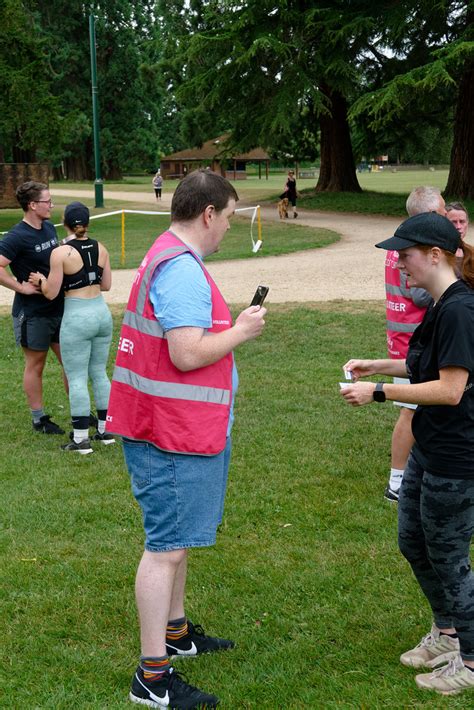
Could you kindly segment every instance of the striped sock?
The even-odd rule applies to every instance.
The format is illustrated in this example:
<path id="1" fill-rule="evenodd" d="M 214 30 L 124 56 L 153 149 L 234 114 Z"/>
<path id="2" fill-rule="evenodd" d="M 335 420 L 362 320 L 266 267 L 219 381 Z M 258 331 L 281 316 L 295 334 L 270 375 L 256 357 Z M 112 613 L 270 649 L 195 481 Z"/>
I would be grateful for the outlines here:
<path id="1" fill-rule="evenodd" d="M 160 680 L 168 671 L 170 667 L 169 657 L 167 655 L 162 657 L 144 657 L 143 655 L 140 659 L 140 666 L 143 671 L 144 679 L 149 682 Z"/>
<path id="2" fill-rule="evenodd" d="M 166 631 L 166 639 L 171 642 L 176 641 L 186 636 L 188 632 L 188 623 L 186 617 L 182 617 L 182 618 L 174 620 L 169 620 Z"/>

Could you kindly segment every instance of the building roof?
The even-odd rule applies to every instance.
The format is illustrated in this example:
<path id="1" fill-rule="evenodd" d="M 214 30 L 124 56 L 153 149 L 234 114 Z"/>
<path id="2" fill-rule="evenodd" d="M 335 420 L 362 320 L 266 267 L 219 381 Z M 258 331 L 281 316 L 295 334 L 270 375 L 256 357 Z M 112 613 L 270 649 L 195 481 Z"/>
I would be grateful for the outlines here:
<path id="1" fill-rule="evenodd" d="M 221 136 L 207 141 L 199 148 L 191 148 L 176 152 L 161 158 L 162 161 L 177 160 L 186 160 L 190 161 L 211 160 L 225 158 L 246 161 L 270 160 L 270 156 L 261 148 L 256 148 L 248 152 L 234 154 L 226 149 L 226 141 L 230 135 L 225 134 Z"/>

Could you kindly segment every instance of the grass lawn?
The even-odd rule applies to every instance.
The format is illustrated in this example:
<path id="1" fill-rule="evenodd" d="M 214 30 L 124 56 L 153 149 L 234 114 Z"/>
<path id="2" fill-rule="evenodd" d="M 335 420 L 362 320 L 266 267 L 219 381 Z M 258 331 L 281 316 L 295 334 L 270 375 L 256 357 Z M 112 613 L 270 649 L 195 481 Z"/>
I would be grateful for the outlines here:
<path id="1" fill-rule="evenodd" d="M 263 246 L 258 253 L 253 254 L 250 228 L 250 213 L 244 213 L 248 216 L 237 216 L 231 219 L 231 227 L 219 252 L 211 256 L 208 260 L 213 261 L 226 259 L 259 258 L 326 246 L 340 239 L 339 235 L 331 230 L 308 227 L 290 223 L 262 221 Z M 110 253 L 112 268 L 137 268 L 149 248 L 158 235 L 169 227 L 169 215 L 160 216 L 127 214 L 125 218 L 125 260 L 122 265 L 121 214 L 90 221 L 90 235 L 104 243 Z M 5 231 L 23 217 L 19 210 L 2 210 L 0 214 L 0 231 Z M 136 209 L 122 202 L 108 201 L 106 210 L 92 210 L 93 200 L 85 200 L 93 215 L 125 208 Z M 53 210 L 52 219 L 56 224 L 61 222 L 63 210 L 57 207 Z M 255 242 L 258 237 L 256 220 L 253 227 L 253 238 Z M 67 233 L 60 226 L 57 234 L 62 238 Z M 72 200 L 62 197 L 64 204 Z"/>
<path id="2" fill-rule="evenodd" d="M 402 216 L 406 216 L 405 204 L 406 198 L 412 189 L 419 185 L 432 185 L 444 190 L 449 172 L 445 169 L 427 170 L 387 170 L 370 173 L 361 173 L 356 175 L 363 190 L 362 194 L 344 193 L 314 193 L 315 178 L 299 179 L 298 188 L 302 196 L 298 206 L 308 209 Z M 284 186 L 286 175 L 272 173 L 267 181 L 251 174 L 245 181 L 238 181 L 235 185 L 241 199 L 248 204 L 255 204 L 267 201 L 276 201 Z M 125 177 L 123 181 L 105 183 L 105 194 L 107 205 L 112 203 L 107 198 L 107 190 L 125 190 L 129 192 L 142 192 L 149 189 L 151 182 L 148 177 Z M 75 187 L 80 197 L 81 190 L 93 188 L 92 183 L 71 183 L 63 182 L 50 185 L 53 192 L 55 188 Z M 176 187 L 177 181 L 164 181 L 164 191 L 172 191 Z M 466 201 L 466 208 L 474 215 L 474 201 Z"/>
<path id="3" fill-rule="evenodd" d="M 446 699 L 416 689 L 413 672 L 398 663 L 399 654 L 416 643 L 430 627 L 430 613 L 396 544 L 396 509 L 382 500 L 389 464 L 390 435 L 398 410 L 389 404 L 353 409 L 344 404 L 338 392 L 342 364 L 349 356 L 381 356 L 385 351 L 383 303 L 337 303 L 271 306 L 264 335 L 258 341 L 244 345 L 236 353 L 241 382 L 237 401 L 233 457 L 225 516 L 216 547 L 191 553 L 187 608 L 190 617 L 211 631 L 236 639 L 235 651 L 176 664 L 193 682 L 220 696 L 222 710 L 299 709 L 468 708 L 467 697 Z M 3 387 L 2 468 L 1 561 L 4 589 L 2 604 L 3 650 L 1 664 L 2 708 L 22 708 L 98 710 L 128 708 L 127 695 L 139 648 L 133 589 L 136 566 L 142 550 L 141 519 L 131 494 L 119 446 L 98 448 L 92 456 L 78 457 L 58 451 L 63 438 L 33 435 L 21 388 L 22 356 L 14 347 L 9 316 L 3 314 L 0 365 Z M 56 362 L 49 361 L 45 374 L 46 405 L 55 420 L 68 427 L 68 407 Z"/>

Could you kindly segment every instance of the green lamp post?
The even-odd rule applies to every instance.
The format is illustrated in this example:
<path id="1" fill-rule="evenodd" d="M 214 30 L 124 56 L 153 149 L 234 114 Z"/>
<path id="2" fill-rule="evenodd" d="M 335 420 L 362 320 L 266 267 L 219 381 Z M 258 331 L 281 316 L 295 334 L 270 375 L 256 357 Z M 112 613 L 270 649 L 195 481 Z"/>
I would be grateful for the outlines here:
<path id="1" fill-rule="evenodd" d="M 94 155 L 95 167 L 95 179 L 94 183 L 95 195 L 95 207 L 104 207 L 103 190 L 103 181 L 101 175 L 100 140 L 99 125 L 98 96 L 97 77 L 96 54 L 95 19 L 92 13 L 89 17 L 89 29 L 90 45 L 91 67 L 92 100 L 93 118 Z"/>

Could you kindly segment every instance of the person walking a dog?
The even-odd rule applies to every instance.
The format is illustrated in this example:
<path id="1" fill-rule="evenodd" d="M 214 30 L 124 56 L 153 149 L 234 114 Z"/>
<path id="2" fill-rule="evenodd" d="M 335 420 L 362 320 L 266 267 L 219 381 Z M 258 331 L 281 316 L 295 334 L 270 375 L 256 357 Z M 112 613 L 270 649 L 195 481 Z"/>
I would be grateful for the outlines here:
<path id="1" fill-rule="evenodd" d="M 296 203 L 298 192 L 297 194 L 297 189 L 295 175 L 293 170 L 289 170 L 287 180 L 285 186 L 285 192 L 289 202 L 292 206 L 293 210 L 293 218 L 297 218 Z"/>

